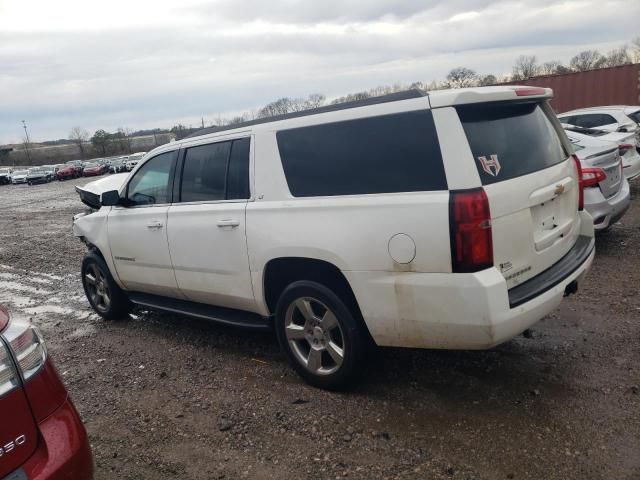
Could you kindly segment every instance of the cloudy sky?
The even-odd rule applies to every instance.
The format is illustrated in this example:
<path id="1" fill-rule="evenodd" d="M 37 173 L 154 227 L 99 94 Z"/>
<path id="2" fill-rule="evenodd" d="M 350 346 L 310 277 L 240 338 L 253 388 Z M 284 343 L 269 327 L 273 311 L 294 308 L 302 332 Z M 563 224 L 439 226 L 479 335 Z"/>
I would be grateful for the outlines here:
<path id="1" fill-rule="evenodd" d="M 169 127 L 179 122 L 196 125 L 204 115 L 205 121 L 259 107 L 281 96 L 304 96 L 318 91 L 332 97 L 385 84 L 443 79 L 451 68 L 465 65 L 481 73 L 508 74 L 517 55 L 534 54 L 542 61 L 557 59 L 565 62 L 581 49 L 596 48 L 606 53 L 640 34 L 640 0 L 513 1 L 469 0 L 172 0 L 113 0 L 98 2 L 91 0 L 0 0 L 0 143 L 19 142 L 23 134 L 20 121 L 25 118 L 34 141 L 67 137 L 71 127 L 80 126 L 92 133 L 97 129 Z"/>

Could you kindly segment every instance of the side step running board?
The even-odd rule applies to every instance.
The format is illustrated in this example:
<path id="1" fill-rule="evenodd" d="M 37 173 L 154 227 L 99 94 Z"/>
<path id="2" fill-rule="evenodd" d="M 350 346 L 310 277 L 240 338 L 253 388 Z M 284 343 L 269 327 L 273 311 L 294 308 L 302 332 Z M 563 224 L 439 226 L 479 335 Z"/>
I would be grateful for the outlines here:
<path id="1" fill-rule="evenodd" d="M 270 319 L 255 313 L 215 306 L 183 300 L 164 297 L 144 293 L 130 292 L 128 295 L 130 300 L 136 305 L 193 317 L 205 319 L 228 325 L 255 330 L 269 330 L 273 327 Z"/>

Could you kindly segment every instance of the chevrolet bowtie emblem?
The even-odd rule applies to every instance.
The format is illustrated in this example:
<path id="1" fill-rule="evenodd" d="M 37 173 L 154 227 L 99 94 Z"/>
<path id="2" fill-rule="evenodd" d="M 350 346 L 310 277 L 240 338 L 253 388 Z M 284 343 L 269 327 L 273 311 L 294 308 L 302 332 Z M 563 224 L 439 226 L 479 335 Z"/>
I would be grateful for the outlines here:
<path id="1" fill-rule="evenodd" d="M 554 195 L 559 195 L 563 193 L 564 193 L 565 189 L 564 185 L 558 184 L 560 185 L 556 185 L 554 193 L 556 194 Z"/>

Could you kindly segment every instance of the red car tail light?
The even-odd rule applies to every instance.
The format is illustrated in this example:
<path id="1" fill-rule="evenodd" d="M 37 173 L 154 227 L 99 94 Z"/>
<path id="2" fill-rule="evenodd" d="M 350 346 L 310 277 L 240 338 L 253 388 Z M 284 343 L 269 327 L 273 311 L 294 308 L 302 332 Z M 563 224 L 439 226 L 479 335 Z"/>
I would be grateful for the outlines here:
<path id="1" fill-rule="evenodd" d="M 474 272 L 479 271 L 493 266 L 493 252 L 491 219 L 488 198 L 483 188 L 460 191 L 452 191 L 450 198 L 450 229 L 452 268 L 453 273 Z"/>
<path id="2" fill-rule="evenodd" d="M 34 416 L 38 422 L 43 420 L 66 401 L 67 394 L 51 362 L 47 360 L 47 352 L 45 344 L 38 329 L 30 323 L 21 322 L 10 322 L 2 335 L 9 348 L 4 354 L 13 370 L 13 376 L 0 366 L 0 390 L 5 377 L 5 388 L 13 389 L 22 383 Z M 0 348 L 0 358 L 2 358 L 2 352 Z"/>
<path id="3" fill-rule="evenodd" d="M 606 175 L 605 171 L 601 168 L 582 168 L 582 184 L 583 188 L 595 187 L 602 181 L 606 179 Z"/>
<path id="4" fill-rule="evenodd" d="M 15 369 L 12 357 L 11 357 L 7 348 L 0 339 L 0 397 L 19 386 L 20 382 L 18 375 Z"/>
<path id="5" fill-rule="evenodd" d="M 578 210 L 581 211 L 584 209 L 584 188 L 581 163 L 578 157 L 574 154 L 572 156 L 577 173 L 578 189 Z"/>

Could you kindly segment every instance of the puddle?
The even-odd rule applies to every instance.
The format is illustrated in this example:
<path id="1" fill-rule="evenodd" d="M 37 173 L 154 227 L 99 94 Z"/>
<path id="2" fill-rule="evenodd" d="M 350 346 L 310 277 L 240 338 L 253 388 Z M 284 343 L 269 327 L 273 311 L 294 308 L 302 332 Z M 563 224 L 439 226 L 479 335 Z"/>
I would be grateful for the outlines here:
<path id="1" fill-rule="evenodd" d="M 86 324 L 76 329 L 70 334 L 69 333 L 69 337 L 73 338 L 84 337 L 89 336 L 97 332 L 97 330 L 95 326 L 90 324 Z"/>
<path id="2" fill-rule="evenodd" d="M 23 307 L 32 305 L 37 302 L 33 298 L 25 296 L 11 294 L 9 295 L 0 295 L 0 303 L 7 305 L 11 305 L 17 307 Z"/>
<path id="3" fill-rule="evenodd" d="M 17 282 L 0 280 L 0 290 L 3 289 L 14 290 L 32 293 L 38 295 L 50 295 L 54 293 L 54 292 L 47 290 L 29 286 Z"/>
<path id="4" fill-rule="evenodd" d="M 25 308 L 23 309 L 25 313 L 35 315 L 47 313 L 51 314 L 76 315 L 73 309 L 68 308 L 57 305 L 53 305 L 47 304 L 48 305 L 43 305 Z"/>

